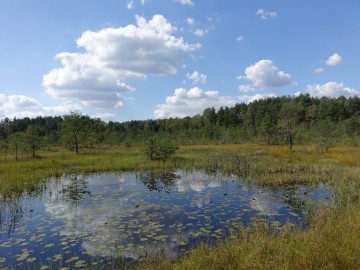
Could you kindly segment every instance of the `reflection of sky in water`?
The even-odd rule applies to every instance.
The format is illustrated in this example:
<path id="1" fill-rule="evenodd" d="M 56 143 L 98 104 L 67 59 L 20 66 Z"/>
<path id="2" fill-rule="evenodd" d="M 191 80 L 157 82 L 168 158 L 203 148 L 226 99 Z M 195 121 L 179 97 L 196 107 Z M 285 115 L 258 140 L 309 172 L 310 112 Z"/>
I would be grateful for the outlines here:
<path id="1" fill-rule="evenodd" d="M 104 261 L 123 257 L 130 259 L 161 253 L 170 258 L 174 257 L 181 251 L 201 241 L 211 241 L 227 234 L 228 230 L 237 225 L 242 224 L 246 225 L 252 217 L 259 217 L 278 224 L 290 221 L 301 225 L 303 221 L 302 209 L 309 199 L 319 200 L 331 196 L 331 192 L 324 187 L 317 190 L 303 187 L 281 188 L 263 188 L 239 180 L 234 176 L 208 175 L 201 171 L 185 171 L 179 170 L 172 174 L 151 174 L 119 173 L 97 174 L 89 176 L 79 175 L 54 179 L 47 184 L 41 194 L 21 197 L 8 204 L 1 202 L 0 266 L 41 262 L 51 266 L 57 263 L 71 267 L 80 260 L 94 261 L 93 257 Z"/>

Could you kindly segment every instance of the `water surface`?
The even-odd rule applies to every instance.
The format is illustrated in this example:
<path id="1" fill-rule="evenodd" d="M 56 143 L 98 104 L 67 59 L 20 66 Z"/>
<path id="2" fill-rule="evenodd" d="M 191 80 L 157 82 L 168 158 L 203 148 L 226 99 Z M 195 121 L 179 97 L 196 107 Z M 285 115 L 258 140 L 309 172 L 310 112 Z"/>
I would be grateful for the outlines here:
<path id="1" fill-rule="evenodd" d="M 262 218 L 274 228 L 281 226 L 287 221 L 299 226 L 305 226 L 304 213 L 319 202 L 332 196 L 330 189 L 322 185 L 315 188 L 299 186 L 276 188 L 263 187 L 239 179 L 235 176 L 210 175 L 198 170 L 178 170 L 173 172 L 161 173 L 111 173 L 87 175 L 69 175 L 54 179 L 45 184 L 41 192 L 34 194 L 25 194 L 21 197 L 6 201 L 2 200 L 0 207 L 0 268 L 12 267 L 26 269 L 45 269 L 57 267 L 83 268 L 87 265 L 110 265 L 120 260 L 127 261 L 138 260 L 149 255 L 176 257 L 181 251 L 201 242 L 213 241 L 224 237 L 239 226 L 248 225 L 252 218 Z"/>

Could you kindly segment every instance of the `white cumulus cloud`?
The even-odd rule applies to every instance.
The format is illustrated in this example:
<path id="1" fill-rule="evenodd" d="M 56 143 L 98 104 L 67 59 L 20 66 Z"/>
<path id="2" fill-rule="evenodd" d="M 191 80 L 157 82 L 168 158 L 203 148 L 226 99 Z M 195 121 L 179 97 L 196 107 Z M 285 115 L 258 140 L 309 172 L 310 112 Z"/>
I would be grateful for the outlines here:
<path id="1" fill-rule="evenodd" d="M 331 66 L 335 66 L 341 63 L 343 60 L 342 56 L 337 53 L 332 54 L 334 55 L 329 56 L 329 57 L 326 61 L 326 65 Z"/>
<path id="2" fill-rule="evenodd" d="M 263 99 L 276 97 L 276 95 L 272 93 L 268 94 L 256 94 L 252 96 L 246 95 L 239 96 L 238 99 L 242 102 L 247 104 L 253 102 L 257 100 Z"/>
<path id="3" fill-rule="evenodd" d="M 200 83 L 205 84 L 207 81 L 207 76 L 203 74 L 201 74 L 197 71 L 194 71 L 194 72 L 190 74 L 191 73 L 187 73 L 186 77 L 194 83 Z"/>
<path id="4" fill-rule="evenodd" d="M 51 71 L 43 77 L 43 85 L 50 96 L 78 102 L 85 106 L 103 108 L 123 106 L 123 93 L 135 90 L 126 83 L 126 79 L 146 79 L 148 75 L 156 75 L 173 74 L 181 67 L 184 56 L 199 48 L 200 44 L 188 44 L 181 38 L 177 38 L 173 34 L 177 29 L 170 24 L 163 15 L 155 15 L 148 22 L 144 17 L 136 16 L 137 25 L 130 25 L 118 28 L 106 28 L 96 32 L 86 30 L 77 41 L 77 45 L 86 51 L 82 53 L 72 53 L 66 52 L 58 54 L 56 58 L 61 62 L 62 67 Z"/>
<path id="5" fill-rule="evenodd" d="M 259 17 L 263 20 L 266 20 L 270 18 L 275 18 L 277 17 L 277 13 L 273 11 L 269 11 L 262 9 L 258 9 L 256 13 L 256 15 L 261 16 Z"/>
<path id="6" fill-rule="evenodd" d="M 195 87 L 189 90 L 182 88 L 177 88 L 172 96 L 168 96 L 164 104 L 157 105 L 154 114 L 155 118 L 179 117 L 192 116 L 199 113 L 202 113 L 205 108 L 211 107 L 218 108 L 222 106 L 226 106 L 230 107 L 235 105 L 237 101 L 233 98 L 228 96 L 220 96 L 218 91 L 205 91 L 197 87 Z"/>
<path id="7" fill-rule="evenodd" d="M 332 82 L 328 82 L 324 84 L 319 84 L 307 85 L 307 91 L 311 96 L 320 97 L 324 96 L 336 98 L 335 97 L 343 96 L 348 97 L 356 95 L 359 95 L 360 93 L 358 90 L 353 89 L 346 86 L 342 83 Z"/>
<path id="8" fill-rule="evenodd" d="M 30 117 L 56 115 L 61 115 L 66 114 L 72 111 L 81 110 L 81 105 L 74 103 L 65 103 L 55 106 L 46 106 L 42 104 L 37 100 L 31 97 L 26 96 L 22 95 L 12 95 L 8 96 L 4 94 L 0 94 L 0 118 L 7 117 L 11 119 L 15 117 L 19 118 Z"/>
<path id="9" fill-rule="evenodd" d="M 273 61 L 269 60 L 260 60 L 260 61 L 246 68 L 244 76 L 238 76 L 238 79 L 246 79 L 251 81 L 255 87 L 263 88 L 274 87 L 280 87 L 295 84 L 292 79 L 291 75 L 280 70 L 274 65 Z"/>

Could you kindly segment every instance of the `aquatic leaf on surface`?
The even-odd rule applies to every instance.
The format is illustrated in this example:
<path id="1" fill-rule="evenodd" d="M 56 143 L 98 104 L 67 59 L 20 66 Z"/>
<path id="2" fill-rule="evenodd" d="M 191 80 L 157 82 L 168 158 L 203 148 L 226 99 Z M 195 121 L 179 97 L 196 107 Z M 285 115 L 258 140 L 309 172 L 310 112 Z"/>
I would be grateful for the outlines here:
<path id="1" fill-rule="evenodd" d="M 57 184 L 50 181 L 49 187 L 42 197 L 36 197 L 38 207 L 36 207 L 37 217 L 25 217 L 15 229 L 10 238 L 6 238 L 0 245 L 0 261 L 10 251 L 6 249 L 22 250 L 22 245 L 35 249 L 36 253 L 27 249 L 15 257 L 20 262 L 35 258 L 37 262 L 45 262 L 49 256 L 49 265 L 36 266 L 45 269 L 56 264 L 58 269 L 72 262 L 71 269 L 77 261 L 78 268 L 83 268 L 81 260 L 91 264 L 92 260 L 98 263 L 100 269 L 103 262 L 125 256 L 126 260 L 157 252 L 156 248 L 173 253 L 203 241 L 226 237 L 230 231 L 235 231 L 239 226 L 246 225 L 257 214 L 275 229 L 282 225 L 283 220 L 291 218 L 292 222 L 301 226 L 304 219 L 300 206 L 295 208 L 287 201 L 301 201 L 303 192 L 297 186 L 292 192 L 300 195 L 289 196 L 289 190 L 275 190 L 248 184 L 246 189 L 238 188 L 241 181 L 234 176 L 228 178 L 215 173 L 210 176 L 200 171 L 186 171 L 178 170 L 174 172 L 179 176 L 168 193 L 161 190 L 155 193 L 151 191 L 132 173 L 121 173 L 128 180 L 119 182 L 119 174 L 110 173 L 82 176 L 86 185 L 85 191 L 90 192 L 92 196 L 85 196 L 74 204 L 62 192 L 63 188 L 68 190 L 71 180 L 66 177 L 59 178 Z M 6 260 L 0 267 L 16 267 Z M 7 235 L 7 229 L 1 228 L 0 235 Z M 33 199 L 27 196 L 28 202 Z M 38 203 L 44 199 L 43 205 Z M 256 198 L 256 205 L 252 198 Z"/>
<path id="2" fill-rule="evenodd" d="M 72 257 L 69 259 L 64 262 L 66 263 L 71 263 L 71 262 L 79 260 L 79 257 L 75 256 L 73 257 Z"/>
<path id="3" fill-rule="evenodd" d="M 34 257 L 30 258 L 28 258 L 27 261 L 29 263 L 36 261 L 36 258 Z"/>

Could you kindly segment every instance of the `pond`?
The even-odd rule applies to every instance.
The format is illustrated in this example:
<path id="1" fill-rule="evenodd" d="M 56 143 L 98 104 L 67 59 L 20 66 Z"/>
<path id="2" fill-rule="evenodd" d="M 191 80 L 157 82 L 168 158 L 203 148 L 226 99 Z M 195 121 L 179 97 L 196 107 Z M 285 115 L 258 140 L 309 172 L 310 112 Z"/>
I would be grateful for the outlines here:
<path id="1" fill-rule="evenodd" d="M 72 269 L 83 268 L 88 265 L 106 268 L 120 262 L 124 263 L 154 255 L 174 258 L 182 251 L 201 242 L 211 242 L 225 237 L 239 226 L 248 225 L 254 217 L 263 219 L 276 229 L 288 221 L 298 226 L 305 226 L 304 213 L 319 203 L 332 197 L 332 191 L 324 185 L 312 188 L 301 186 L 282 187 L 276 188 L 262 187 L 253 182 L 244 181 L 234 176 L 224 176 L 220 174 L 209 174 L 196 170 L 178 170 L 173 172 L 157 173 L 140 173 L 132 172 L 85 175 L 68 175 L 52 179 L 36 194 L 25 194 L 20 197 L 0 202 L 0 268 L 42 269 L 68 267 Z"/>

